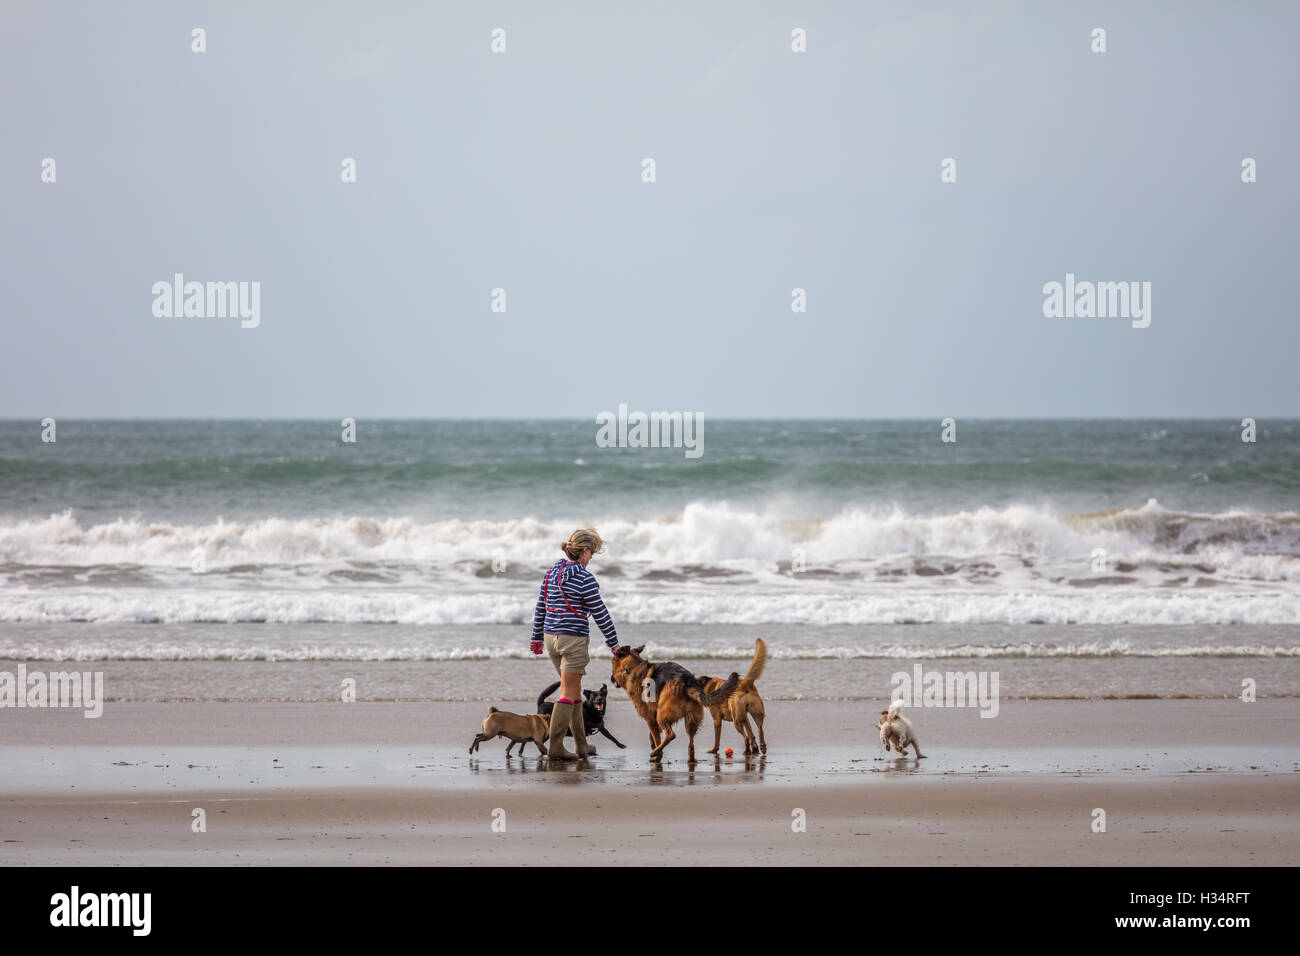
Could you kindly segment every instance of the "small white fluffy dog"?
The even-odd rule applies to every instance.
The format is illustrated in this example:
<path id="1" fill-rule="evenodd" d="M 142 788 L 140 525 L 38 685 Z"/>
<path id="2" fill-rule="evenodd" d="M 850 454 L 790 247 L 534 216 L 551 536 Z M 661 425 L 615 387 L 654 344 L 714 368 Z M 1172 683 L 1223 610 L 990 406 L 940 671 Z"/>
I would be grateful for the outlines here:
<path id="1" fill-rule="evenodd" d="M 893 701 L 887 711 L 883 711 L 877 725 L 882 743 L 888 752 L 892 747 L 902 756 L 907 756 L 906 747 L 911 746 L 915 749 L 915 756 L 919 759 L 925 758 L 920 750 L 913 726 L 908 719 L 902 716 L 902 701 Z"/>

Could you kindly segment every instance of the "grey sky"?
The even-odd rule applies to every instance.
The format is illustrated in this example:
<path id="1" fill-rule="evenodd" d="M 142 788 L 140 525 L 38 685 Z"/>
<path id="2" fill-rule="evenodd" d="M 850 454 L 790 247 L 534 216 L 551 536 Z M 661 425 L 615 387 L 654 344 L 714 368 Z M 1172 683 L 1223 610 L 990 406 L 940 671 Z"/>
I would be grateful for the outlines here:
<path id="1" fill-rule="evenodd" d="M 485 3 L 7 3 L 0 17 L 0 266 L 4 289 L 0 416 L 439 417 L 592 416 L 617 404 L 734 417 L 1297 415 L 1300 411 L 1300 332 L 1295 309 L 1300 4 L 1292 3 Z M 1125 319 L 1045 319 L 1041 286 L 1070 272 L 1080 279 L 1151 281 L 1152 326 L 1133 330 Z M 151 286 L 181 271 L 190 280 L 260 280 L 261 327 L 241 330 L 237 319 L 155 318 Z M 508 53 L 489 52 L 491 28 L 506 28 Z M 359 182 L 340 183 L 342 158 L 356 157 Z M 190 53 L 191 28 L 206 28 L 208 53 Z M 790 52 L 792 28 L 808 29 L 808 53 Z M 808 313 L 790 312 L 791 288 L 807 289 Z M 489 311 L 492 288 L 507 289 L 508 312 Z M 958 182 L 939 182 L 943 158 L 957 159 Z M 1240 162 L 1255 157 L 1259 182 L 1242 184 Z M 42 158 L 57 160 L 57 184 L 40 182 Z M 1092 28 L 1107 29 L 1107 53 L 1090 52 Z M 656 159 L 657 183 L 640 182 L 641 158 Z"/>

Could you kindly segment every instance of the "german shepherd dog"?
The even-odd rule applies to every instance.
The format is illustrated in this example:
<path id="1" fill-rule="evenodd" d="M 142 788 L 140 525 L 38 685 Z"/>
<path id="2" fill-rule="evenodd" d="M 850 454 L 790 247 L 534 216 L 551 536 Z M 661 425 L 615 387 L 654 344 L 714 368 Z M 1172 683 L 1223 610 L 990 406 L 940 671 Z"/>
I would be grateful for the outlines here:
<path id="1" fill-rule="evenodd" d="M 715 754 L 719 751 L 722 721 L 732 722 L 745 741 L 744 755 L 766 753 L 767 749 L 763 727 L 765 716 L 765 707 L 756 687 L 756 682 L 763 674 L 767 657 L 766 643 L 760 638 L 755 641 L 755 655 L 748 670 L 731 696 L 721 703 L 709 705 L 715 727 L 715 744 L 707 753 Z M 705 681 L 705 693 L 714 693 L 725 685 L 723 679 L 701 676 L 700 680 Z M 758 728 L 757 739 L 749 721 L 751 715 Z"/>
<path id="2" fill-rule="evenodd" d="M 589 737 L 598 731 L 621 749 L 626 749 L 626 745 L 617 740 L 604 725 L 607 700 L 607 685 L 602 684 L 599 691 L 584 690 L 583 714 L 584 726 Z M 553 711 L 555 703 L 545 699 L 561 686 L 558 681 L 548 686 L 539 696 L 537 703 L 537 712 L 549 716 Z M 566 733 L 566 738 L 572 736 L 571 730 Z"/>
<path id="3" fill-rule="evenodd" d="M 640 657 L 645 645 L 634 648 L 624 645 L 614 649 L 611 680 L 628 693 L 637 711 L 648 724 L 652 748 L 649 759 L 659 762 L 666 746 L 677 737 L 671 725 L 684 719 L 689 739 L 688 760 L 695 763 L 695 736 L 703 720 L 703 708 L 720 704 L 728 699 L 740 683 L 740 676 L 735 672 L 714 691 L 706 692 L 704 680 L 695 676 L 675 662 L 653 664 Z M 655 689 L 654 699 L 650 702 L 643 698 L 648 692 L 647 683 Z"/>

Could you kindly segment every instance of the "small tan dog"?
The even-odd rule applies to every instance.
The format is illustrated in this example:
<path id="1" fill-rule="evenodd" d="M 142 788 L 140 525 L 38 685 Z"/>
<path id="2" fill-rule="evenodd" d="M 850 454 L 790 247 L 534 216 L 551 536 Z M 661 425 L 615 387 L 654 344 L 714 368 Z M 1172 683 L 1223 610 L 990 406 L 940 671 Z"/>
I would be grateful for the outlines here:
<path id="1" fill-rule="evenodd" d="M 901 756 L 907 756 L 906 747 L 911 746 L 915 749 L 915 757 L 923 760 L 925 755 L 921 753 L 912 723 L 901 714 L 903 705 L 901 701 L 893 701 L 887 711 L 882 711 L 877 724 L 881 741 L 887 752 L 893 747 Z"/>
<path id="2" fill-rule="evenodd" d="M 489 707 L 489 715 L 482 721 L 482 732 L 476 736 L 469 748 L 469 753 L 474 754 L 482 742 L 504 736 L 511 741 L 507 748 L 506 756 L 510 757 L 512 749 L 516 743 L 521 744 L 519 753 L 521 757 L 528 742 L 534 742 L 543 756 L 547 753 L 545 743 L 549 736 L 549 715 L 540 713 L 532 715 L 519 715 L 499 710 L 495 707 Z"/>

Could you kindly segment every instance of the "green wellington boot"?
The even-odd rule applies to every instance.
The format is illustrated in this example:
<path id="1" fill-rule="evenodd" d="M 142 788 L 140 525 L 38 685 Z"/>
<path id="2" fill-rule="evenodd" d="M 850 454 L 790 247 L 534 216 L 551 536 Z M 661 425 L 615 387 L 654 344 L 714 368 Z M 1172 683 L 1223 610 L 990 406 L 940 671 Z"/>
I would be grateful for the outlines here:
<path id="1" fill-rule="evenodd" d="M 564 737 L 569 728 L 572 718 L 571 711 L 574 705 L 567 702 L 557 702 L 551 715 L 549 729 L 549 739 L 547 751 L 548 758 L 552 760 L 576 760 L 579 756 L 564 748 Z"/>
<path id="2" fill-rule="evenodd" d="M 596 749 L 588 741 L 585 729 L 585 721 L 583 711 L 583 707 L 579 702 L 572 705 L 572 715 L 570 723 L 570 730 L 574 737 L 578 757 L 583 758 L 596 755 Z"/>

